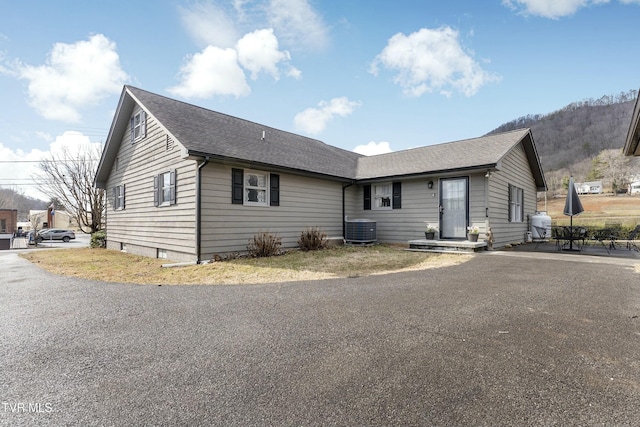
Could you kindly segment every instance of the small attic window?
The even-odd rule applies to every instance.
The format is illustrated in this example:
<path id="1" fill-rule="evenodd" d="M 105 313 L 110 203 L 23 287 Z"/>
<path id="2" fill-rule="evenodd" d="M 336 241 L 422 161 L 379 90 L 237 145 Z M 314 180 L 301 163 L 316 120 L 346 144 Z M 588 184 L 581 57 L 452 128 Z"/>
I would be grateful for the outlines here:
<path id="1" fill-rule="evenodd" d="M 138 141 L 146 136 L 146 113 L 140 109 L 131 119 L 131 142 L 133 143 Z"/>

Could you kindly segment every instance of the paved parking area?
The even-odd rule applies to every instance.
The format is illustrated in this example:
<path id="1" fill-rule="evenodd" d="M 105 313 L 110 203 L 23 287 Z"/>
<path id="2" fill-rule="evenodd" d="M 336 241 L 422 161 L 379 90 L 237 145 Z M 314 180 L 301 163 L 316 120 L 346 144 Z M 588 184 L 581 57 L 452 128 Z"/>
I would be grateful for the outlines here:
<path id="1" fill-rule="evenodd" d="M 224 426 L 301 425 L 640 425 L 640 274 L 631 263 L 584 262 L 554 254 L 552 258 L 497 251 L 474 256 L 473 260 L 455 267 L 365 278 L 250 286 L 141 286 L 94 282 L 49 275 L 11 253 L 0 254 L 3 271 L 0 281 L 0 426 L 65 425 L 217 425 Z"/>

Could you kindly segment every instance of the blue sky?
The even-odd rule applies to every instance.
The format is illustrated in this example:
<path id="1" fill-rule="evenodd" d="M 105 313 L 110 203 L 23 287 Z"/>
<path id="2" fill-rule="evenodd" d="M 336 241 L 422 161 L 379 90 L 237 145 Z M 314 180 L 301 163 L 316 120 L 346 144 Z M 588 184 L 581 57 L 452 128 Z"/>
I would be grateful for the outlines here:
<path id="1" fill-rule="evenodd" d="M 36 196 L 34 186 L 29 184 L 35 160 L 66 147 L 71 150 L 104 142 L 124 83 L 221 112 L 318 139 L 335 146 L 370 154 L 481 136 L 501 124 L 527 114 L 552 112 L 571 102 L 639 88 L 640 59 L 636 46 L 640 36 L 640 0 L 242 0 L 135 0 L 123 2 L 0 0 L 0 184 Z"/>

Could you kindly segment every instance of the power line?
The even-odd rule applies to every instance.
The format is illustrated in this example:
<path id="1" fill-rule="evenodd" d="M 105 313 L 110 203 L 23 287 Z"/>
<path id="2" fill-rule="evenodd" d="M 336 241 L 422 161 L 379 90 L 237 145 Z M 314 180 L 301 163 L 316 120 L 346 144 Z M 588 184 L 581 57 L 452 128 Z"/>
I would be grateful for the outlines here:
<path id="1" fill-rule="evenodd" d="M 87 163 L 96 163 L 99 161 L 97 160 L 66 159 L 68 160 L 6 160 L 4 161 L 0 160 L 0 163 L 71 163 L 75 162 L 78 163 L 82 162 Z"/>

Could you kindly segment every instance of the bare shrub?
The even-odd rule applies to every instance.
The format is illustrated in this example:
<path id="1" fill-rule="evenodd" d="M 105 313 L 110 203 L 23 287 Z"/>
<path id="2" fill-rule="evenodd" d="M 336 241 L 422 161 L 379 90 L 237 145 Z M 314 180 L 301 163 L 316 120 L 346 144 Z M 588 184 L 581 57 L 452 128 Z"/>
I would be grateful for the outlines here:
<path id="1" fill-rule="evenodd" d="M 233 260 L 241 258 L 243 256 L 238 252 L 227 252 L 229 253 L 217 254 L 217 253 L 213 255 L 212 260 L 216 262 L 230 261 Z"/>
<path id="2" fill-rule="evenodd" d="M 318 228 L 316 227 L 309 227 L 301 233 L 300 239 L 297 242 L 301 250 L 305 251 L 318 250 L 326 248 L 327 244 L 327 235 Z"/>
<path id="3" fill-rule="evenodd" d="M 261 232 L 253 236 L 253 238 L 249 240 L 247 247 L 250 256 L 255 257 L 268 257 L 278 255 L 280 254 L 281 238 L 276 235 L 266 232 Z"/>

